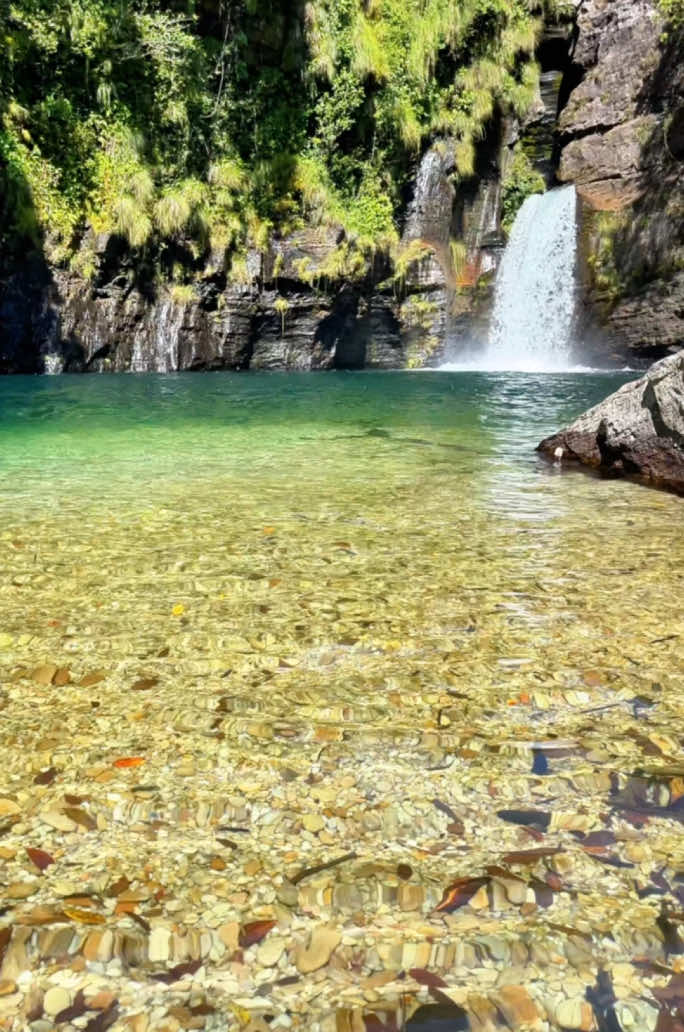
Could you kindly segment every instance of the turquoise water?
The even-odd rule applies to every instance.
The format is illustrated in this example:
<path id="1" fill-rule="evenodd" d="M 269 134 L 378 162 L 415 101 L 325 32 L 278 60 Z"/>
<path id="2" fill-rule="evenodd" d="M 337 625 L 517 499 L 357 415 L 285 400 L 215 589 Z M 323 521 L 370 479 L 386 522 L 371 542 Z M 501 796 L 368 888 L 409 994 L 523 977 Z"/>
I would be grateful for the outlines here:
<path id="1" fill-rule="evenodd" d="M 436 456 L 462 473 L 473 471 L 481 460 L 518 470 L 521 477 L 543 475 L 532 451 L 538 440 L 629 379 L 623 374 L 537 376 L 524 374 L 443 373 L 423 375 L 389 374 L 284 375 L 209 375 L 7 378 L 0 382 L 0 472 L 6 498 L 34 479 L 49 487 L 51 477 L 68 477 L 73 486 L 97 481 L 100 491 L 120 490 L 140 467 L 149 486 L 165 478 L 210 478 L 222 471 L 253 476 L 255 463 L 273 469 L 282 461 L 301 461 L 308 479 L 322 459 L 326 470 L 336 457 L 356 455 L 356 467 L 343 469 L 345 477 L 365 476 L 364 461 L 401 452 L 413 470 L 434 462 Z"/>
<path id="2" fill-rule="evenodd" d="M 4 744 L 0 797 L 11 816 L 1 842 L 5 882 L 19 887 L 0 922 L 39 924 L 8 978 L 28 963 L 39 987 L 83 954 L 117 994 L 125 1015 L 158 1006 L 160 957 L 150 950 L 144 925 L 160 926 L 170 945 L 169 964 L 202 959 L 206 997 L 227 1016 L 210 1028 L 242 1030 L 248 1005 L 258 1015 L 286 1014 L 305 1032 L 379 1028 L 369 1009 L 394 1030 L 427 998 L 420 972 L 429 969 L 467 1012 L 479 1012 L 506 985 L 522 983 L 551 1030 L 565 1027 L 602 966 L 619 979 L 624 1028 L 654 1028 L 650 972 L 634 958 L 666 962 L 660 904 L 678 908 L 676 872 L 684 869 L 681 760 L 682 676 L 681 604 L 684 567 L 680 498 L 549 464 L 534 452 L 537 442 L 629 379 L 623 374 L 352 373 L 321 375 L 207 375 L 7 378 L 0 380 L 0 693 Z M 330 965 L 303 974 L 296 953 L 321 924 L 340 938 Z M 237 930 L 256 921 L 277 922 L 274 962 L 253 945 L 237 949 Z M 153 886 L 117 911 L 106 887 L 123 876 L 135 886 Z M 65 792 L 86 802 L 85 827 L 64 825 Z M 87 886 L 96 915 L 84 920 L 81 901 L 65 918 L 59 907 Z M 55 861 L 38 877 L 27 858 L 25 846 L 47 850 Z M 87 934 L 97 921 L 112 932 L 104 962 Z M 455 880 L 478 878 L 457 905 L 443 902 Z M 296 872 L 320 865 L 321 871 L 292 884 Z M 54 783 L 35 782 L 45 768 L 55 768 Z M 22 993 L 3 997 L 22 1015 Z M 51 914 L 62 936 L 56 957 Z M 526 827 L 519 809 L 538 813 Z"/>

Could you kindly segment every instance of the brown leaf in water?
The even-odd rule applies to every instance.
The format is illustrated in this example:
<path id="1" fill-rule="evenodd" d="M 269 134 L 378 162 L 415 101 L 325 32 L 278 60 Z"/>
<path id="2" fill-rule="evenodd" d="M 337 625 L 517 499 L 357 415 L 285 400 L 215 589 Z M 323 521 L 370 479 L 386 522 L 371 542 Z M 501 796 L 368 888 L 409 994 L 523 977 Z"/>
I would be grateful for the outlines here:
<path id="1" fill-rule="evenodd" d="M 449 834 L 461 836 L 464 835 L 465 827 L 462 821 L 459 819 L 448 824 L 446 829 Z"/>
<path id="2" fill-rule="evenodd" d="M 103 670 L 96 670 L 82 677 L 79 683 L 80 687 L 91 687 L 96 685 L 107 678 L 107 672 Z"/>
<path id="3" fill-rule="evenodd" d="M 89 1009 L 85 1003 L 85 996 L 83 990 L 79 990 L 76 995 L 72 1004 L 62 1010 L 55 1015 L 54 1020 L 55 1024 L 69 1022 L 84 1015 Z"/>
<path id="4" fill-rule="evenodd" d="M 556 855 L 561 852 L 561 848 L 543 847 L 534 849 L 524 850 L 509 853 L 502 857 L 502 863 L 507 864 L 513 864 L 530 865 L 536 863 L 538 860 Z"/>
<path id="5" fill-rule="evenodd" d="M 0 966 L 2 965 L 3 959 L 11 938 L 12 931 L 11 927 L 5 926 L 7 927 L 0 928 Z"/>
<path id="6" fill-rule="evenodd" d="M 167 984 L 170 984 L 188 975 L 194 974 L 198 971 L 202 964 L 202 960 L 194 960 L 177 965 L 166 972 L 155 974 L 151 976 L 153 980 Z"/>
<path id="7" fill-rule="evenodd" d="M 117 1022 L 119 1015 L 119 1008 L 116 1000 L 109 1008 L 90 1020 L 85 1027 L 84 1032 L 104 1032 Z"/>
<path id="8" fill-rule="evenodd" d="M 39 772 L 35 777 L 33 781 L 34 784 L 43 786 L 51 784 L 59 773 L 58 769 L 54 767 L 51 767 L 46 770 Z"/>
<path id="9" fill-rule="evenodd" d="M 684 973 L 681 972 L 674 975 L 667 985 L 661 988 L 653 988 L 652 992 L 655 998 L 662 1004 L 670 1008 L 677 1007 L 682 1009 L 684 1017 Z"/>
<path id="10" fill-rule="evenodd" d="M 439 905 L 435 908 L 436 912 L 450 913 L 464 905 L 485 885 L 489 884 L 489 876 L 484 877 L 460 878 L 448 886 Z"/>
<path id="11" fill-rule="evenodd" d="M 514 823 L 543 832 L 547 830 L 550 823 L 550 815 L 544 811 L 528 810 L 503 810 L 497 811 L 497 816 L 501 819 L 509 823 Z"/>
<path id="12" fill-rule="evenodd" d="M 110 898 L 117 897 L 130 888 L 131 882 L 125 875 L 122 875 L 106 889 L 106 895 Z"/>
<path id="13" fill-rule="evenodd" d="M 405 863 L 399 863 L 397 866 L 397 873 L 398 877 L 405 881 L 410 879 L 413 873 L 411 866 Z"/>
<path id="14" fill-rule="evenodd" d="M 247 948 L 262 941 L 271 930 L 276 926 L 277 922 L 270 920 L 262 920 L 248 923 L 242 926 L 239 936 L 239 945 L 243 948 Z"/>
<path id="15" fill-rule="evenodd" d="M 537 905 L 545 909 L 551 906 L 554 900 L 554 892 L 550 885 L 535 878 L 529 883 L 534 892 Z"/>
<path id="16" fill-rule="evenodd" d="M 61 687 L 65 686 L 71 682 L 71 677 L 70 670 L 64 667 L 57 670 L 52 679 L 52 683 L 54 686 Z"/>
<path id="17" fill-rule="evenodd" d="M 363 1020 L 365 1032 L 398 1032 L 396 1022 L 391 1018 L 389 1024 L 381 1020 L 377 1014 L 373 1012 L 363 1015 Z"/>
<path id="18" fill-rule="evenodd" d="M 97 829 L 97 823 L 95 819 L 84 810 L 76 806 L 64 807 L 64 813 L 73 821 L 87 830 L 92 831 Z"/>
<path id="19" fill-rule="evenodd" d="M 54 858 L 50 854 L 43 850 L 32 847 L 26 847 L 27 854 L 32 862 L 40 871 L 44 871 L 49 866 L 55 862 Z"/>
<path id="20" fill-rule="evenodd" d="M 145 691 L 150 689 L 159 684 L 159 677 L 155 676 L 143 677 L 138 680 L 131 686 L 131 690 L 136 691 Z"/>
<path id="21" fill-rule="evenodd" d="M 415 968 L 409 970 L 410 976 L 421 985 L 436 988 L 444 988 L 448 985 L 440 976 L 423 968 Z"/>

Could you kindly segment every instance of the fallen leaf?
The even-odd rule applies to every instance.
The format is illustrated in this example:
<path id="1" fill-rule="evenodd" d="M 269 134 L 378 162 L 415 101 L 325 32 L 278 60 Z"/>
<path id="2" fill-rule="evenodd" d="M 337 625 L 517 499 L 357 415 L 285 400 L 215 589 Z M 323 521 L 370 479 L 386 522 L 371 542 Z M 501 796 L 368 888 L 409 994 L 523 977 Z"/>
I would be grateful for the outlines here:
<path id="1" fill-rule="evenodd" d="M 105 919 L 101 914 L 91 911 L 68 907 L 63 907 L 63 912 L 66 917 L 73 921 L 91 925 L 99 925 L 105 923 Z"/>
<path id="2" fill-rule="evenodd" d="M 188 975 L 194 974 L 198 971 L 202 964 L 202 960 L 196 960 L 179 964 L 166 972 L 151 975 L 152 979 L 166 984 L 170 984 Z"/>
<path id="3" fill-rule="evenodd" d="M 489 883 L 489 876 L 482 877 L 462 878 L 458 879 L 445 889 L 444 895 L 439 905 L 435 908 L 436 912 L 450 913 L 464 905 L 484 886 Z"/>
<path id="4" fill-rule="evenodd" d="M 130 690 L 137 691 L 145 691 L 150 689 L 159 684 L 160 677 L 152 676 L 150 677 L 143 677 L 133 683 Z"/>
<path id="5" fill-rule="evenodd" d="M 64 813 L 73 821 L 87 830 L 92 831 L 97 829 L 97 823 L 95 819 L 81 808 L 74 806 L 69 806 L 64 808 Z"/>
<path id="6" fill-rule="evenodd" d="M 276 926 L 277 922 L 270 920 L 262 920 L 248 923 L 242 926 L 239 937 L 239 945 L 243 948 L 247 948 L 262 941 L 271 930 Z"/>
<path id="7" fill-rule="evenodd" d="M 124 757 L 114 761 L 113 766 L 120 768 L 131 768 L 139 766 L 145 762 L 145 757 Z"/>
<path id="8" fill-rule="evenodd" d="M 107 672 L 103 670 L 97 670 L 83 676 L 79 683 L 81 687 L 91 687 L 96 685 L 102 681 L 107 677 Z"/>
<path id="9" fill-rule="evenodd" d="M 447 987 L 447 983 L 438 975 L 423 968 L 414 968 L 409 970 L 409 975 L 421 985 L 437 988 L 443 988 Z"/>
<path id="10" fill-rule="evenodd" d="M 125 875 L 122 875 L 106 889 L 106 893 L 107 897 L 112 898 L 117 897 L 130 888 L 131 882 Z"/>
<path id="11" fill-rule="evenodd" d="M 540 831 L 546 831 L 550 823 L 550 816 L 547 812 L 532 810 L 501 810 L 497 812 L 497 816 L 504 821 L 534 828 Z"/>
<path id="12" fill-rule="evenodd" d="M 84 1032 L 104 1032 L 117 1022 L 119 1015 L 119 1009 L 116 1002 L 110 1007 L 89 1021 L 85 1027 Z"/>
<path id="13" fill-rule="evenodd" d="M 179 602 L 178 604 L 174 605 L 172 611 L 172 615 L 176 617 L 182 616 L 185 611 L 185 606 Z"/>
<path id="14" fill-rule="evenodd" d="M 57 1024 L 68 1022 L 80 1017 L 87 1012 L 89 1008 L 85 1003 L 85 998 L 83 990 L 79 990 L 76 995 L 72 1004 L 56 1014 L 53 1020 Z"/>
<path id="15" fill-rule="evenodd" d="M 509 853 L 502 857 L 501 862 L 505 864 L 513 864 L 530 865 L 536 863 L 538 860 L 556 855 L 561 852 L 561 848 L 547 848 L 541 847 L 536 849 L 524 850 Z"/>
<path id="16" fill-rule="evenodd" d="M 48 853 L 40 849 L 32 847 L 26 847 L 27 854 L 32 862 L 39 870 L 43 871 L 49 866 L 55 862 L 54 858 Z"/>
<path id="17" fill-rule="evenodd" d="M 46 770 L 39 772 L 34 778 L 33 782 L 34 784 L 43 786 L 51 784 L 59 773 L 58 768 L 51 767 Z"/>

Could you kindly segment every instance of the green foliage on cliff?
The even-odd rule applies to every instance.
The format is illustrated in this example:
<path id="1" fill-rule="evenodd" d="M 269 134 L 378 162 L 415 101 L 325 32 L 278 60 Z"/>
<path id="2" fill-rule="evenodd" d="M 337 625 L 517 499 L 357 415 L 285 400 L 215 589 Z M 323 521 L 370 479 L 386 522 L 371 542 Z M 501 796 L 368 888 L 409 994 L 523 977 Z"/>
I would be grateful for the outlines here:
<path id="1" fill-rule="evenodd" d="M 440 135 L 454 137 L 457 177 L 473 174 L 477 143 L 497 110 L 525 111 L 534 95 L 538 74 L 533 55 L 546 3 L 539 0 L 199 0 L 15 0 L 0 7 L 0 192 L 0 231 L 4 245 L 26 239 L 41 240 L 51 260 L 89 268 L 97 261 L 92 246 L 84 259 L 82 241 L 89 234 L 118 234 L 135 250 L 153 249 L 189 263 L 209 257 L 243 275 L 246 248 L 265 248 L 272 233 L 285 233 L 305 222 L 341 224 L 359 250 L 389 249 L 397 238 L 400 216 L 421 150 Z"/>
<path id="2" fill-rule="evenodd" d="M 518 145 L 515 150 L 512 161 L 504 176 L 502 196 L 502 226 L 506 233 L 510 232 L 518 212 L 525 200 L 531 195 L 545 192 L 546 186 L 544 178 L 533 166 L 522 146 Z"/>
<path id="3" fill-rule="evenodd" d="M 659 0 L 659 6 L 669 26 L 674 29 L 681 29 L 684 25 L 684 0 Z"/>

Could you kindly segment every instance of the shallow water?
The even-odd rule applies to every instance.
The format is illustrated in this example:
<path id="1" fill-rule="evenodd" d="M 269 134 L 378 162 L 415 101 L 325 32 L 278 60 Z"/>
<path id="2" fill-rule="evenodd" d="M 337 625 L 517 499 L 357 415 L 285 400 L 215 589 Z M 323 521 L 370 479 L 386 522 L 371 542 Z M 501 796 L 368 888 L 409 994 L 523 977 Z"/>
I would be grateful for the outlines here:
<path id="1" fill-rule="evenodd" d="M 630 378 L 624 374 L 382 374 L 8 378 L 0 381 L 0 539 L 4 558 L 0 594 L 0 710 L 6 729 L 0 796 L 18 800 L 20 820 L 5 831 L 7 884 L 34 884 L 25 846 L 46 850 L 55 858 L 25 900 L 10 903 L 0 922 L 17 927 L 37 905 L 59 907 L 68 887 L 100 893 L 119 876 L 164 887 L 135 904 L 147 926 L 171 928 L 168 965 L 194 958 L 187 931 L 197 929 L 200 989 L 219 1011 L 206 1028 L 244 1028 L 244 1014 L 286 1016 L 302 1029 L 394 1028 L 431 997 L 422 970 L 438 974 L 445 994 L 467 1013 L 514 1006 L 507 987 L 523 985 L 546 1028 L 566 1027 L 570 1011 L 606 966 L 637 1029 L 654 1027 L 658 1006 L 649 981 L 635 957 L 669 969 L 668 934 L 658 922 L 661 905 L 682 909 L 681 777 L 683 539 L 681 499 L 547 464 L 534 453 L 535 443 Z M 102 913 L 115 938 L 108 957 L 88 961 L 107 987 L 115 984 L 124 1016 L 159 1005 L 159 984 L 140 972 L 165 967 L 138 924 L 105 903 Z M 343 936 L 328 965 L 307 973 L 295 958 L 321 923 Z M 82 796 L 98 828 L 56 829 L 40 815 L 64 809 L 64 792 Z M 244 940 L 245 925 L 275 919 L 284 947 L 274 964 Z M 41 926 L 27 946 L 32 985 L 43 987 L 56 962 Z M 297 873 L 354 851 L 355 858 L 290 885 Z M 237 923 L 243 931 L 234 953 L 211 930 Z M 88 925 L 75 919 L 70 956 L 87 951 Z M 452 906 L 447 889 L 459 878 L 483 879 Z M 509 854 L 548 846 L 558 854 L 504 861 Z M 33 783 L 46 767 L 59 772 L 46 788 Z M 180 985 L 172 1002 L 185 1006 L 190 990 Z"/>

